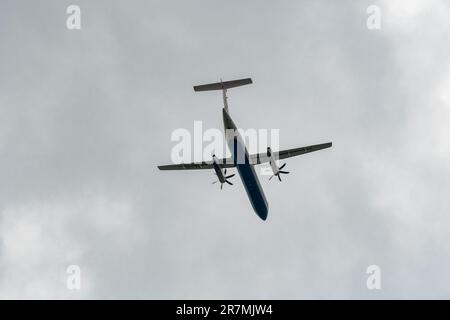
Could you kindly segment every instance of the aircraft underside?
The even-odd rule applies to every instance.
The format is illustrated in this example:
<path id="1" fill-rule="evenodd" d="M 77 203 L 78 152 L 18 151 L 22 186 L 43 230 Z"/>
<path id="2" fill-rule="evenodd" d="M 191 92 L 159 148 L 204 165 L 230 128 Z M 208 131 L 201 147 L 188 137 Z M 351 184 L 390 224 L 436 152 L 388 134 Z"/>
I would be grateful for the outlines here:
<path id="1" fill-rule="evenodd" d="M 222 188 L 224 183 L 234 185 L 229 180 L 234 174 L 227 176 L 227 168 L 236 168 L 243 184 L 251 204 L 255 212 L 262 220 L 266 220 L 268 215 L 268 203 L 255 170 L 254 166 L 264 163 L 269 163 L 273 172 L 273 176 L 277 176 L 280 182 L 282 181 L 280 174 L 288 174 L 289 172 L 281 170 L 285 167 L 286 163 L 278 167 L 277 160 L 296 156 L 328 148 L 332 146 L 332 142 L 284 150 L 273 152 L 268 145 L 267 152 L 249 155 L 248 151 L 228 111 L 227 93 L 227 89 L 253 83 L 251 78 L 207 84 L 193 87 L 195 91 L 202 91 L 221 90 L 223 95 L 223 121 L 227 143 L 232 154 L 232 158 L 224 159 L 217 159 L 214 154 L 212 161 L 206 161 L 194 163 L 187 163 L 158 166 L 159 170 L 181 170 L 214 169 L 219 180 L 212 183 L 220 182 Z M 228 136 L 230 129 L 233 134 Z"/>

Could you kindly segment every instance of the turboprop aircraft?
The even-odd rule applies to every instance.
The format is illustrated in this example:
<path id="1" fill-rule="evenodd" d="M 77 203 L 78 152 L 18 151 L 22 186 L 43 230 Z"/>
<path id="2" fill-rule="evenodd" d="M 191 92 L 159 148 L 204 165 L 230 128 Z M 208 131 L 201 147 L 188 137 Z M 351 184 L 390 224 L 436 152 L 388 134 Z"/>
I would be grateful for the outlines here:
<path id="1" fill-rule="evenodd" d="M 236 126 L 229 113 L 227 91 L 228 89 L 253 83 L 250 77 L 245 79 L 233 80 L 194 86 L 194 91 L 198 92 L 203 91 L 219 90 L 222 91 L 223 101 L 223 107 L 222 111 L 225 134 L 232 156 L 232 158 L 218 159 L 214 154 L 211 161 L 177 164 L 158 166 L 159 170 L 181 170 L 204 169 L 214 169 L 217 176 L 218 180 L 212 183 L 219 182 L 222 188 L 224 183 L 233 185 L 229 180 L 234 174 L 227 176 L 226 172 L 227 168 L 236 168 L 241 179 L 253 208 L 256 213 L 262 220 L 266 220 L 268 215 L 268 204 L 254 167 L 256 165 L 269 162 L 273 173 L 269 180 L 275 176 L 281 181 L 281 175 L 290 173 L 283 170 L 286 164 L 277 167 L 277 159 L 284 159 L 312 152 L 331 147 L 331 142 L 273 152 L 269 146 L 267 152 L 249 155 L 248 151 Z"/>

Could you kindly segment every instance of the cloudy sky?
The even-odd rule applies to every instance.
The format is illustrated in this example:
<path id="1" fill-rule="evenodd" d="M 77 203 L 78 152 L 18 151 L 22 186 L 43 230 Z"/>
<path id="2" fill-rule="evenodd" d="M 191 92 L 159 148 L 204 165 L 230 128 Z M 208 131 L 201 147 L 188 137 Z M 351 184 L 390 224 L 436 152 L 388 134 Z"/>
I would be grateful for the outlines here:
<path id="1" fill-rule="evenodd" d="M 293 299 L 328 298 L 450 298 L 450 232 L 450 141 L 449 137 L 450 105 L 450 5 L 447 0 L 278 1 L 274 3 L 259 1 L 39 1 L 1 1 L 0 12 L 0 298 L 280 298 Z M 280 144 L 283 149 L 331 141 L 334 148 L 288 160 L 289 175 L 280 183 L 260 177 L 269 203 L 269 219 L 264 223 L 255 215 L 237 176 L 235 185 L 220 191 L 211 171 L 160 172 L 155 166 L 170 163 L 171 133 L 178 128 L 193 129 L 194 120 L 203 120 L 203 128 L 222 128 L 220 93 L 194 93 L 191 85 L 216 81 L 251 76 L 255 84 L 230 91 L 230 111 L 238 127 L 280 129 Z M 71 4 L 80 5 L 82 30 L 66 29 L 66 8 Z M 366 269 L 370 264 L 381 267 L 381 290 L 366 289 Z M 70 264 L 81 267 L 81 290 L 66 289 L 67 268 Z M 366 7 L 374 4 L 381 8 L 381 30 L 368 30 Z"/>

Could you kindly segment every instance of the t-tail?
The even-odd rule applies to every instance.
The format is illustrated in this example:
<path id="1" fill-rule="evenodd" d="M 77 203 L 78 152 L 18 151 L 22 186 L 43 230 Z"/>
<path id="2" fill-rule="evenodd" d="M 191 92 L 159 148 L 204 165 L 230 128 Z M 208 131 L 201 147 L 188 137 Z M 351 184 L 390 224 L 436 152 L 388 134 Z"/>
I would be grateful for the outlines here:
<path id="1" fill-rule="evenodd" d="M 244 79 L 235 80 L 227 81 L 223 81 L 215 83 L 206 84 L 202 85 L 194 86 L 194 91 L 198 92 L 201 91 L 210 91 L 221 90 L 223 94 L 223 101 L 225 110 L 228 112 L 228 107 L 227 98 L 228 98 L 226 94 L 228 89 L 245 85 L 253 83 L 251 78 L 246 78 Z"/>

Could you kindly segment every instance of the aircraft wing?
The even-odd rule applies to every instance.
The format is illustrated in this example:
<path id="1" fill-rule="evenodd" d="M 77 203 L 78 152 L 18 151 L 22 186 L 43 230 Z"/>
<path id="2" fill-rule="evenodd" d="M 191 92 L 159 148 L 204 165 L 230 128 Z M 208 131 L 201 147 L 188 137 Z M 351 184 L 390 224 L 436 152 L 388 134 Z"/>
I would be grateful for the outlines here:
<path id="1" fill-rule="evenodd" d="M 213 161 L 208 161 L 206 162 L 185 163 L 179 164 L 175 164 L 159 166 L 157 167 L 161 170 L 188 170 L 209 169 L 213 169 Z M 225 159 L 219 159 L 219 167 L 222 168 L 230 168 L 235 167 L 235 165 L 230 157 Z"/>
<path id="2" fill-rule="evenodd" d="M 320 150 L 331 147 L 333 143 L 330 142 L 326 143 L 302 147 L 284 150 L 277 152 L 272 152 L 273 156 L 277 159 L 284 159 Z M 270 161 L 270 157 L 267 156 L 267 153 L 260 153 L 258 154 L 254 154 L 250 156 L 250 160 L 252 164 L 260 164 L 265 163 Z"/>
<path id="3" fill-rule="evenodd" d="M 332 146 L 331 142 L 327 143 L 307 146 L 303 147 L 284 150 L 277 152 L 272 153 L 275 158 L 280 160 L 312 152 L 321 150 Z M 213 169 L 213 161 L 207 161 L 205 162 L 201 162 L 187 163 L 158 166 L 159 170 L 188 170 L 209 169 Z M 260 153 L 251 155 L 250 156 L 250 162 L 255 165 L 264 163 L 269 162 L 270 158 L 267 155 L 267 153 Z M 231 158 L 227 158 L 225 159 L 219 159 L 219 164 L 220 168 L 231 168 L 236 166 Z"/>

